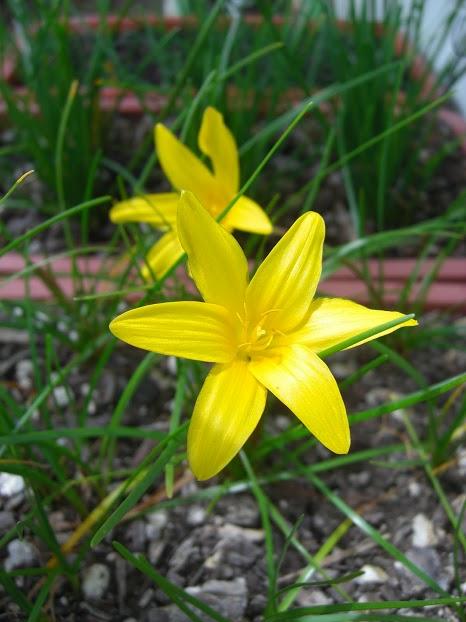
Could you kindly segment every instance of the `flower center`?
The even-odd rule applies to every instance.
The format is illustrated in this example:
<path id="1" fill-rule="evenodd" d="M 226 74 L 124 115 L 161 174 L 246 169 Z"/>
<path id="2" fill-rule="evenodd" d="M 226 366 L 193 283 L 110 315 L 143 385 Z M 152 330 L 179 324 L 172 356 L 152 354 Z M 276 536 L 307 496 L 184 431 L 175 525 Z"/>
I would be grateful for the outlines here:
<path id="1" fill-rule="evenodd" d="M 274 309 L 264 313 L 256 324 L 251 326 L 247 320 L 243 321 L 244 333 L 244 341 L 238 345 L 238 356 L 247 360 L 251 360 L 256 356 L 264 354 L 267 349 L 271 347 L 276 337 L 284 335 L 279 330 L 267 326 L 267 322 L 271 314 L 279 310 Z"/>

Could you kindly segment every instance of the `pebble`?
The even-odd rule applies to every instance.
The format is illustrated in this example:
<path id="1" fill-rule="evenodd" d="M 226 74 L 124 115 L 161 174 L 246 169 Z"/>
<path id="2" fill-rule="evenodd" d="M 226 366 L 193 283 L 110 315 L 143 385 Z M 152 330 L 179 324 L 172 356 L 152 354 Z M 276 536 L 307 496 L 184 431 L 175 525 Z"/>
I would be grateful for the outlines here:
<path id="1" fill-rule="evenodd" d="M 145 526 L 146 535 L 147 539 L 151 540 L 155 540 L 160 538 L 164 529 L 168 522 L 168 515 L 166 511 L 161 510 L 161 511 L 149 513 L 146 517 L 147 522 Z"/>
<path id="2" fill-rule="evenodd" d="M 412 545 L 415 547 L 424 548 L 432 546 L 437 543 L 437 538 L 435 534 L 433 523 L 424 514 L 420 513 L 414 517 L 412 524 Z"/>
<path id="3" fill-rule="evenodd" d="M 152 564 L 155 565 L 158 563 L 165 549 L 165 543 L 162 541 L 153 541 L 149 543 L 148 555 L 149 559 Z"/>
<path id="4" fill-rule="evenodd" d="M 4 563 L 4 569 L 8 572 L 16 568 L 32 566 L 36 558 L 36 555 L 34 547 L 26 541 L 17 539 L 10 541 L 7 547 L 8 555 Z"/>
<path id="5" fill-rule="evenodd" d="M 9 511 L 5 510 L 6 511 L 0 511 L 0 533 L 4 534 L 5 532 L 15 524 L 15 521 L 13 513 Z"/>
<path id="6" fill-rule="evenodd" d="M 413 480 L 409 482 L 408 487 L 408 491 L 411 497 L 417 497 L 419 496 L 421 492 L 421 487 L 420 485 L 417 481 Z"/>
<path id="7" fill-rule="evenodd" d="M 259 511 L 256 500 L 248 495 L 238 495 L 232 500 L 228 498 L 224 504 L 225 505 L 220 504 L 220 507 L 225 516 L 225 522 L 244 527 L 256 527 L 259 523 Z"/>
<path id="8" fill-rule="evenodd" d="M 85 598 L 92 600 L 98 600 L 104 595 L 109 586 L 110 580 L 110 572 L 107 566 L 100 563 L 94 563 L 83 572 L 82 589 Z"/>
<path id="9" fill-rule="evenodd" d="M 9 498 L 22 492 L 25 487 L 25 483 L 23 477 L 15 474 L 5 473 L 0 473 L 0 496 Z"/>
<path id="10" fill-rule="evenodd" d="M 324 605 L 332 603 L 332 599 L 321 589 L 302 589 L 297 598 L 297 604 L 302 607 L 308 607 L 316 605 Z"/>
<path id="11" fill-rule="evenodd" d="M 243 539 L 254 543 L 263 541 L 265 536 L 264 531 L 261 529 L 243 528 L 227 523 L 219 528 L 218 532 L 221 538 L 228 540 L 235 538 Z"/>
<path id="12" fill-rule="evenodd" d="M 457 451 L 457 462 L 460 476 L 462 477 L 466 477 L 466 447 L 459 447 Z"/>
<path id="13" fill-rule="evenodd" d="M 205 509 L 200 506 L 194 506 L 190 507 L 187 513 L 186 520 L 187 524 L 192 526 L 196 526 L 200 525 L 204 523 L 206 517 L 206 513 Z"/>
<path id="14" fill-rule="evenodd" d="M 450 578 L 447 574 L 439 555 L 435 549 L 431 548 L 423 548 L 413 547 L 406 552 L 406 557 L 417 566 L 436 581 L 443 589 L 448 589 Z M 424 588 L 425 584 L 422 580 L 412 573 L 399 561 L 395 561 L 394 566 L 406 576 L 410 580 L 401 582 L 405 595 L 412 597 L 416 588 Z"/>
<path id="15" fill-rule="evenodd" d="M 28 391 L 32 389 L 33 383 L 33 378 L 34 366 L 31 360 L 25 359 L 18 362 L 16 366 L 16 376 L 19 387 L 23 390 Z"/>
<path id="16" fill-rule="evenodd" d="M 65 387 L 60 385 L 53 389 L 53 397 L 58 407 L 64 407 L 68 405 L 70 401 L 70 397 L 68 391 Z"/>
<path id="17" fill-rule="evenodd" d="M 384 569 L 378 566 L 367 564 L 362 566 L 361 570 L 363 574 L 355 579 L 356 583 L 361 585 L 373 583 L 385 583 L 389 578 L 387 574 Z"/>
<path id="18" fill-rule="evenodd" d="M 200 586 L 189 587 L 185 590 L 193 596 L 200 599 L 208 604 L 222 615 L 232 620 L 239 620 L 243 618 L 246 609 L 248 593 L 245 577 L 238 577 L 231 581 L 210 580 Z"/>

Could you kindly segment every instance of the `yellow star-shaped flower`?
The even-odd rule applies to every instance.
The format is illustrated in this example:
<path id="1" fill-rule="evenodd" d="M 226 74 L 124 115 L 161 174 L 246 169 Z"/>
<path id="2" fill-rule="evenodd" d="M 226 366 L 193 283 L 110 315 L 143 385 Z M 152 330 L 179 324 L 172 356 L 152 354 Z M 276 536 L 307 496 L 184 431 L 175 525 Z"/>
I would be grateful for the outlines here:
<path id="1" fill-rule="evenodd" d="M 162 124 L 155 125 L 155 141 L 158 157 L 165 174 L 177 192 L 143 195 L 115 204 L 110 211 L 110 218 L 114 223 L 135 222 L 145 222 L 166 232 L 149 251 L 142 271 L 144 278 L 150 278 L 151 272 L 156 276 L 161 276 L 185 253 L 180 243 L 176 225 L 179 191 L 186 190 L 191 191 L 214 218 L 222 212 L 239 191 L 239 158 L 235 139 L 224 123 L 222 115 L 212 107 L 208 107 L 204 113 L 198 139 L 200 149 L 212 162 L 213 172 L 184 145 Z M 220 224 L 230 231 L 236 229 L 248 232 L 266 235 L 272 233 L 272 224 L 263 209 L 251 199 L 241 195 Z"/>
<path id="2" fill-rule="evenodd" d="M 350 433 L 344 404 L 334 377 L 317 353 L 356 335 L 402 316 L 396 312 L 373 310 L 347 300 L 322 298 L 313 300 L 321 272 L 325 223 L 318 213 L 308 212 L 299 218 L 271 251 L 249 282 L 247 260 L 236 240 L 212 218 L 192 194 L 185 192 L 179 203 L 177 227 L 181 243 L 188 256 L 190 273 L 205 301 L 170 302 L 145 306 L 125 312 L 111 322 L 110 329 L 115 336 L 134 346 L 159 353 L 214 363 L 197 399 L 188 433 L 188 456 L 191 468 L 198 479 L 207 479 L 219 472 L 236 455 L 257 425 L 264 410 L 268 390 L 286 405 L 321 443 L 336 453 L 347 453 L 350 443 Z M 370 337 L 375 338 L 404 326 L 416 325 L 415 319 Z"/>

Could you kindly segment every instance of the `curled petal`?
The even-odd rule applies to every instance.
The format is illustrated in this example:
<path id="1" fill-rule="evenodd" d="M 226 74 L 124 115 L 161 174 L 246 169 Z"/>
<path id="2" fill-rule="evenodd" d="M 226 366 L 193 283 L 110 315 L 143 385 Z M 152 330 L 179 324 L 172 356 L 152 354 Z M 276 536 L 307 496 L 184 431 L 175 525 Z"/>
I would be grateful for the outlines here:
<path id="1" fill-rule="evenodd" d="M 116 317 L 110 324 L 110 330 L 118 338 L 133 346 L 165 355 L 170 355 L 207 362 L 228 362 L 234 355 L 234 342 L 232 338 L 232 328 L 229 314 L 223 307 L 194 301 L 174 302 L 149 305 L 130 310 Z"/>
<path id="2" fill-rule="evenodd" d="M 244 314 L 244 297 L 247 284 L 247 261 L 240 247 L 232 235 L 214 220 L 194 196 L 188 192 L 183 192 L 181 198 L 178 211 L 178 232 L 181 243 L 188 256 L 190 273 L 203 297 L 208 302 L 223 305 L 234 313 Z"/>
<path id="3" fill-rule="evenodd" d="M 255 428 L 264 410 L 267 390 L 250 374 L 246 361 L 234 360 L 231 364 L 215 366 L 208 375 L 196 402 L 188 433 L 188 457 L 191 468 L 198 479 L 203 480 L 215 476 L 237 454 Z"/>
<path id="4" fill-rule="evenodd" d="M 335 298 L 318 298 L 312 302 L 310 316 L 304 327 L 291 336 L 293 340 L 306 346 L 316 352 L 320 352 L 352 337 L 395 319 L 401 318 L 403 314 L 398 312 L 379 310 L 373 310 L 352 301 Z M 417 325 L 417 320 L 412 319 L 389 329 L 385 330 L 359 342 L 351 347 L 355 347 L 404 327 Z"/>
<path id="5" fill-rule="evenodd" d="M 248 316 L 253 323 L 258 322 L 264 314 L 268 314 L 268 327 L 284 332 L 289 332 L 305 320 L 320 277 L 322 265 L 322 254 L 325 226 L 322 217 L 314 212 L 308 212 L 297 220 L 272 250 L 257 270 L 247 290 L 246 301 Z"/>
<path id="6" fill-rule="evenodd" d="M 145 280 L 150 280 L 163 277 L 172 266 L 184 255 L 184 251 L 182 247 L 175 231 L 169 231 L 160 238 L 151 248 L 145 258 L 145 262 L 141 267 L 141 274 Z"/>
<path id="7" fill-rule="evenodd" d="M 239 169 L 238 152 L 235 140 L 232 134 L 225 124 L 223 118 L 222 114 L 212 107 L 207 107 L 204 113 L 198 139 L 200 148 L 203 153 L 210 157 L 217 182 L 223 186 L 233 197 L 239 189 Z"/>
<path id="8" fill-rule="evenodd" d="M 313 435 L 325 446 L 332 451 L 339 454 L 347 453 L 350 445 L 350 434 L 346 410 L 336 381 L 325 363 L 314 353 L 302 346 L 296 345 L 279 349 L 275 356 L 266 357 L 249 363 L 252 374 L 293 412 Z"/>
<path id="9" fill-rule="evenodd" d="M 167 177 L 176 190 L 188 190 L 192 192 L 202 201 L 207 204 L 212 201 L 212 193 L 217 191 L 217 183 L 214 177 L 207 167 L 162 124 L 157 124 L 155 128 L 155 134 L 156 148 L 160 163 Z"/>
<path id="10" fill-rule="evenodd" d="M 138 222 L 147 223 L 157 227 L 166 227 L 171 225 L 176 222 L 178 201 L 179 201 L 179 193 L 161 193 L 138 196 L 119 202 L 112 206 L 110 213 L 110 219 L 116 224 L 128 222 Z"/>
<path id="11" fill-rule="evenodd" d="M 235 203 L 222 222 L 223 225 L 235 229 L 248 232 L 266 235 L 270 234 L 273 229 L 272 223 L 263 209 L 255 202 L 251 199 L 245 196 L 241 196 Z"/>

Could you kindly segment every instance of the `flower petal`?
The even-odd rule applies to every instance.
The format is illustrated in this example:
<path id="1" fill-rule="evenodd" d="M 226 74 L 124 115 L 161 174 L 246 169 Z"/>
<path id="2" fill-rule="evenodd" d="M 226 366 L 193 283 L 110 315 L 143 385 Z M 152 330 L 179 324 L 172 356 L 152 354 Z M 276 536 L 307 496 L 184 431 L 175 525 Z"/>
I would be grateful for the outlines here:
<path id="1" fill-rule="evenodd" d="M 236 202 L 221 223 L 225 226 L 243 231 L 260 234 L 267 235 L 271 233 L 273 229 L 272 223 L 263 209 L 253 200 L 245 196 L 241 196 Z"/>
<path id="2" fill-rule="evenodd" d="M 172 302 L 149 305 L 130 310 L 116 317 L 110 324 L 110 330 L 118 338 L 133 346 L 162 354 L 209 362 L 226 362 L 231 360 L 235 353 L 232 335 L 231 319 L 227 311 L 221 306 L 192 301 L 185 302 Z"/>
<path id="3" fill-rule="evenodd" d="M 152 280 L 154 277 L 159 278 L 165 275 L 168 270 L 183 256 L 184 252 L 179 240 L 176 232 L 172 230 L 163 235 L 151 248 L 145 258 L 145 262 L 141 267 L 141 271 L 142 277 L 146 280 Z"/>
<path id="4" fill-rule="evenodd" d="M 173 186 L 178 190 L 188 190 L 192 192 L 203 202 L 208 206 L 212 201 L 212 192 L 216 193 L 217 183 L 214 177 L 207 167 L 162 124 L 157 124 L 155 128 L 155 138 L 158 157 L 165 174 Z"/>
<path id="5" fill-rule="evenodd" d="M 188 457 L 191 468 L 198 479 L 203 480 L 214 476 L 237 454 L 255 428 L 264 410 L 267 391 L 251 374 L 245 361 L 235 360 L 231 364 L 215 366 L 208 375 L 196 402 L 188 433 Z"/>
<path id="6" fill-rule="evenodd" d="M 115 223 L 136 222 L 148 223 L 156 227 L 162 227 L 172 224 L 176 221 L 179 198 L 179 193 L 161 193 L 138 196 L 119 202 L 112 206 L 110 213 L 110 220 Z"/>
<path id="7" fill-rule="evenodd" d="M 203 153 L 210 157 L 216 179 L 233 197 L 239 189 L 239 162 L 237 146 L 234 137 L 224 122 L 222 114 L 212 107 L 207 107 L 204 113 L 198 139 L 199 147 Z"/>
<path id="8" fill-rule="evenodd" d="M 254 376 L 291 410 L 317 439 L 330 450 L 339 454 L 347 453 L 350 445 L 350 435 L 345 406 L 335 379 L 326 365 L 316 354 L 302 346 L 295 345 L 278 350 L 276 357 L 265 357 L 250 363 L 250 369 Z"/>
<path id="9" fill-rule="evenodd" d="M 320 215 L 314 212 L 308 212 L 297 220 L 272 250 L 257 270 L 246 292 L 246 301 L 248 316 L 251 322 L 256 323 L 267 313 L 269 314 L 266 321 L 268 328 L 286 332 L 295 328 L 306 318 L 320 277 L 322 264 L 322 252 L 325 229 L 324 221 Z"/>
<path id="10" fill-rule="evenodd" d="M 304 327 L 290 337 L 296 342 L 304 345 L 316 352 L 320 352 L 360 333 L 401 317 L 404 315 L 398 312 L 379 310 L 373 310 L 352 301 L 335 298 L 321 298 L 313 301 L 310 316 Z M 381 332 L 350 347 L 355 347 L 404 327 L 417 325 L 417 320 L 411 319 L 402 324 Z"/>
<path id="11" fill-rule="evenodd" d="M 231 234 L 215 221 L 192 194 L 188 192 L 182 192 L 178 210 L 178 232 L 181 243 L 188 255 L 190 272 L 198 288 L 206 302 L 216 303 L 224 306 L 234 313 L 244 314 L 244 297 L 247 284 L 247 261 L 242 250 Z"/>

